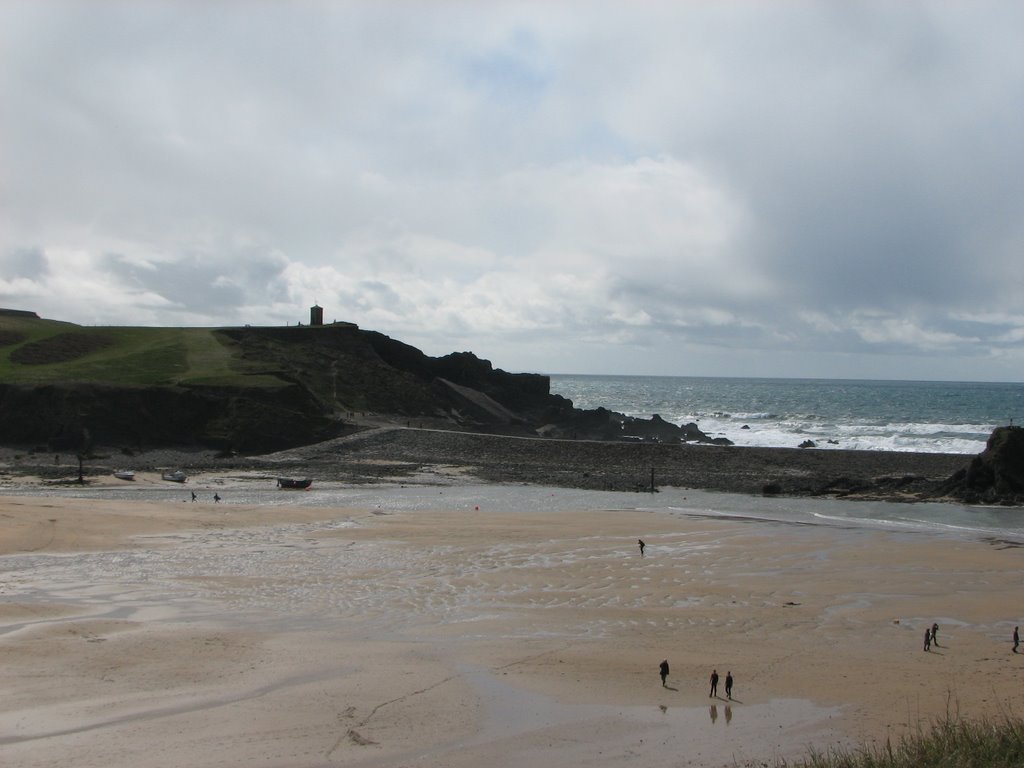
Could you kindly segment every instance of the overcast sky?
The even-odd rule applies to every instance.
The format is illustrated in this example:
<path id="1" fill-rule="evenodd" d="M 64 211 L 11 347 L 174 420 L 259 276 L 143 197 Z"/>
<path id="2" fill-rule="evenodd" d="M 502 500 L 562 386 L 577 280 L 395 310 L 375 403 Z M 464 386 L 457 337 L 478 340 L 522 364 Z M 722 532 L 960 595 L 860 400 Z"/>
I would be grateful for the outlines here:
<path id="1" fill-rule="evenodd" d="M 273 325 L 306 321 L 315 301 L 329 320 L 349 320 L 439 355 L 466 349 L 510 371 L 1023 381 L 1024 370 L 1024 3 L 1018 2 L 443 2 L 197 2 L 5 0 L 0 4 L 0 305 L 84 324 L 188 325 Z"/>

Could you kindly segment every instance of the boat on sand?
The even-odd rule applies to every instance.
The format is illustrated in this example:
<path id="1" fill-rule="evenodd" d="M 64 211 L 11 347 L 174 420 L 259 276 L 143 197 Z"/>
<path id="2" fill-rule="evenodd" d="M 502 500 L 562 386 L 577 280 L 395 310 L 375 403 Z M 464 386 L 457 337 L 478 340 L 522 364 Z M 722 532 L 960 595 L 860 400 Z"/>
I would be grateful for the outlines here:
<path id="1" fill-rule="evenodd" d="M 287 478 L 278 477 L 277 480 L 277 487 L 284 489 L 306 489 L 310 487 L 312 483 L 312 479 L 308 478 L 303 479 Z"/>

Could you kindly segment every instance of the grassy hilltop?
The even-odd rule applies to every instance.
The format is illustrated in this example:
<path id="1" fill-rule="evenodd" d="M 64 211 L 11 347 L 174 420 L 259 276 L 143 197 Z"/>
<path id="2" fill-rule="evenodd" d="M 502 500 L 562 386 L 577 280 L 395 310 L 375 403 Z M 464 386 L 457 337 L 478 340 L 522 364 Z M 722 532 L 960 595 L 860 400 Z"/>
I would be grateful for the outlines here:
<path id="1" fill-rule="evenodd" d="M 0 314 L 0 381 L 25 384 L 72 382 L 148 386 L 189 385 L 283 387 L 288 382 L 244 359 L 239 346 L 217 328 L 168 328 L 105 326 L 84 327 L 61 321 Z"/>
<path id="2" fill-rule="evenodd" d="M 345 322 L 321 326 L 202 328 L 86 326 L 39 318 L 31 313 L 0 310 L 0 440 L 8 444 L 69 445 L 85 431 L 108 444 L 161 445 L 194 443 L 249 452 L 271 450 L 326 439 L 353 427 L 352 421 L 416 420 L 440 427 L 529 433 L 529 426 L 572 411 L 571 403 L 549 393 L 548 377 L 531 374 L 508 374 L 464 351 L 435 359 L 408 345 Z"/>

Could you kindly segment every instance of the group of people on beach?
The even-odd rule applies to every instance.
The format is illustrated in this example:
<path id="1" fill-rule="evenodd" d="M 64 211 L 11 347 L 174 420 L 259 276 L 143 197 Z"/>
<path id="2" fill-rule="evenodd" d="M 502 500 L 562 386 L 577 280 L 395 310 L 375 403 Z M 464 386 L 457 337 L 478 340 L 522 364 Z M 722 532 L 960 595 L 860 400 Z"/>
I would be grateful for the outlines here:
<path id="1" fill-rule="evenodd" d="M 710 678 L 710 691 L 709 698 L 718 698 L 718 685 L 720 678 L 717 669 L 713 669 Z M 659 671 L 663 687 L 667 687 L 667 678 L 670 672 L 670 667 L 667 659 L 661 661 L 659 667 Z M 732 701 L 732 693 L 734 681 L 731 671 L 727 671 L 725 682 L 724 681 L 726 698 Z"/>
<path id="2" fill-rule="evenodd" d="M 937 640 L 938 624 L 934 623 L 925 629 L 923 651 L 929 652 L 932 646 L 940 647 Z M 1015 626 L 1012 635 L 1012 653 L 1019 653 L 1020 639 L 1019 626 Z"/>
<path id="3" fill-rule="evenodd" d="M 719 677 L 716 669 L 713 669 L 710 678 L 710 691 L 709 698 L 718 698 L 717 689 Z M 727 671 L 725 682 L 725 687 L 726 699 L 732 700 L 733 678 L 731 671 Z"/>
<path id="4" fill-rule="evenodd" d="M 710 678 L 710 691 L 709 698 L 719 698 L 717 691 L 720 678 L 717 669 L 713 669 Z M 659 671 L 663 687 L 667 687 L 667 678 L 670 672 L 670 667 L 667 659 L 661 661 L 659 665 Z M 734 680 L 731 671 L 727 671 L 726 677 L 724 682 L 726 698 L 732 701 L 732 692 Z M 646 544 L 642 539 L 638 539 L 638 545 L 641 557 L 645 555 Z"/>

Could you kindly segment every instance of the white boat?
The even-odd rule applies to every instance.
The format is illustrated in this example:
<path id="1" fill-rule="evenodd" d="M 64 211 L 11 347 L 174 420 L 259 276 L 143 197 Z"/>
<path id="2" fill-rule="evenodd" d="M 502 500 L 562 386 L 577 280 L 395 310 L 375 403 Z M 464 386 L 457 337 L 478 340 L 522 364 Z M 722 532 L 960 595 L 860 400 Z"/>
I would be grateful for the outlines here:
<path id="1" fill-rule="evenodd" d="M 182 470 L 178 470 L 173 472 L 168 472 L 162 473 L 162 479 L 166 481 L 182 483 L 186 482 L 187 476 Z"/>
<path id="2" fill-rule="evenodd" d="M 116 478 L 123 480 L 133 481 L 135 478 L 135 472 L 130 470 L 118 470 L 113 473 Z"/>

